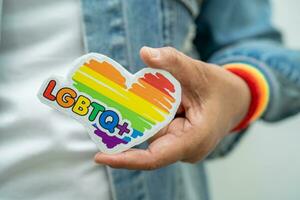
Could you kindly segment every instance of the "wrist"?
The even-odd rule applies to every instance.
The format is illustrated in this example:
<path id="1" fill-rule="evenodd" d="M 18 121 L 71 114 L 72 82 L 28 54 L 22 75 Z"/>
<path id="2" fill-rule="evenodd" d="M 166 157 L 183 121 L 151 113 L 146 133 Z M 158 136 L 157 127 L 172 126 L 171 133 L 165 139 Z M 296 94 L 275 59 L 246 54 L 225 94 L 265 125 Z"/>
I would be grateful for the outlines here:
<path id="1" fill-rule="evenodd" d="M 246 81 L 242 78 L 233 73 L 228 72 L 234 77 L 232 79 L 234 87 L 233 86 L 232 93 L 232 101 L 234 106 L 233 107 L 232 120 L 229 132 L 230 133 L 234 130 L 241 121 L 243 121 L 247 115 L 248 114 L 251 103 L 252 98 L 251 97 L 251 91 Z"/>
<path id="2" fill-rule="evenodd" d="M 246 128 L 250 124 L 254 121 L 258 119 L 264 112 L 267 107 L 269 100 L 269 86 L 267 81 L 263 74 L 259 70 L 252 66 L 248 64 L 240 63 L 232 63 L 224 65 L 225 69 L 239 77 L 245 82 L 250 92 L 250 105 L 248 106 L 247 113 L 236 125 L 231 131 L 238 131 Z"/>
<path id="3" fill-rule="evenodd" d="M 223 122 L 223 126 L 221 126 L 223 130 L 224 136 L 230 133 L 233 128 L 241 121 L 242 121 L 247 114 L 251 100 L 251 93 L 247 84 L 242 78 L 219 66 L 215 65 L 210 65 L 210 80 L 212 88 L 211 91 L 217 102 L 219 102 L 214 105 L 219 105 L 218 108 L 219 112 L 222 114 Z"/>

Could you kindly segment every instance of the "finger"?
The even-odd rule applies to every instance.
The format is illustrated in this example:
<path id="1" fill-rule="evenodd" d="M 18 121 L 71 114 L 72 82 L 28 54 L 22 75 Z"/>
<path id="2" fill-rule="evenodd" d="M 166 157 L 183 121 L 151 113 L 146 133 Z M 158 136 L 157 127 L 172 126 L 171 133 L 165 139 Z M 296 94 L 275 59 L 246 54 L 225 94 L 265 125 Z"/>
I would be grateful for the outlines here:
<path id="1" fill-rule="evenodd" d="M 187 56 L 182 53 L 171 47 L 156 48 L 144 47 L 140 49 L 140 55 L 143 61 L 150 67 L 162 69 L 166 70 L 169 72 L 177 79 L 181 82 L 187 80 L 187 75 L 189 74 L 193 74 L 192 69 L 193 71 L 192 65 L 194 65 L 199 62 Z"/>
<path id="2" fill-rule="evenodd" d="M 175 136 L 171 134 L 167 134 L 151 143 L 147 150 L 136 149 L 132 149 L 118 154 L 112 155 L 101 153 L 96 154 L 95 158 L 95 162 L 108 165 L 115 168 L 121 168 L 143 170 L 150 170 L 159 168 L 170 164 L 182 159 L 183 157 L 183 151 L 182 149 L 183 145 L 180 140 L 180 139 Z"/>
<path id="3" fill-rule="evenodd" d="M 169 126 L 167 126 L 163 128 L 147 140 L 148 143 L 150 144 L 158 138 L 161 137 L 167 133 L 168 127 Z"/>
<path id="4" fill-rule="evenodd" d="M 176 114 L 180 114 L 179 115 L 185 112 L 185 110 L 182 104 L 180 104 L 177 110 Z"/>

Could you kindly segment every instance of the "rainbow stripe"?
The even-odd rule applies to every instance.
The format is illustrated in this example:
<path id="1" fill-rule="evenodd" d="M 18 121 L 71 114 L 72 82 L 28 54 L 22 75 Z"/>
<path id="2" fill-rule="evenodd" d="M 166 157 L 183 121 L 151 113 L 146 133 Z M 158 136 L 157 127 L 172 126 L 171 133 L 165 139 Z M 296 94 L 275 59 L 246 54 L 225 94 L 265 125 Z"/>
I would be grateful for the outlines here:
<path id="1" fill-rule="evenodd" d="M 250 90 L 251 96 L 251 101 L 248 112 L 244 119 L 232 130 L 234 131 L 238 131 L 242 129 L 247 127 L 250 123 L 256 120 L 263 114 L 267 107 L 269 102 L 270 94 L 270 90 L 268 82 L 262 72 L 253 66 L 243 63 L 232 63 L 224 65 L 224 68 L 228 70 L 242 78 L 247 84 Z"/>
<path id="2" fill-rule="evenodd" d="M 112 65 L 105 61 L 99 62 L 93 58 L 84 64 L 73 74 L 72 78 L 74 87 L 80 91 L 85 93 L 105 104 L 110 107 L 113 107 L 121 113 L 123 119 L 130 121 L 133 129 L 134 129 L 131 135 L 132 139 L 143 135 L 143 132 L 149 129 L 157 123 L 164 121 L 170 112 L 175 101 L 174 97 L 175 89 L 173 84 L 165 77 L 159 73 L 151 74 L 153 73 L 147 73 L 142 77 L 138 78 L 137 82 L 133 83 L 130 88 L 126 88 L 126 78 Z M 127 142 L 132 140 L 127 136 L 122 139 Z"/>

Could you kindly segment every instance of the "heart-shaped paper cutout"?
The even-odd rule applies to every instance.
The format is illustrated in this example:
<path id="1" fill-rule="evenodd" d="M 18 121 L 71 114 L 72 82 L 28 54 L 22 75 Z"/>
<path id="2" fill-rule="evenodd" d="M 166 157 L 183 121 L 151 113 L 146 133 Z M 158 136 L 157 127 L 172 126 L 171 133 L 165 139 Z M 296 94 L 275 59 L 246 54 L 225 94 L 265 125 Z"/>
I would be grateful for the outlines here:
<path id="1" fill-rule="evenodd" d="M 181 88 L 179 82 L 169 73 L 163 70 L 149 68 L 145 68 L 133 75 L 112 59 L 100 54 L 91 53 L 77 59 L 74 63 L 74 68 L 68 76 L 67 81 L 63 82 L 57 78 L 51 77 L 45 81 L 40 90 L 38 96 L 42 102 L 58 110 L 68 114 L 82 122 L 87 128 L 90 136 L 102 152 L 109 153 L 117 153 L 128 149 L 135 145 L 139 144 L 148 139 L 169 123 L 173 119 L 181 100 Z"/>

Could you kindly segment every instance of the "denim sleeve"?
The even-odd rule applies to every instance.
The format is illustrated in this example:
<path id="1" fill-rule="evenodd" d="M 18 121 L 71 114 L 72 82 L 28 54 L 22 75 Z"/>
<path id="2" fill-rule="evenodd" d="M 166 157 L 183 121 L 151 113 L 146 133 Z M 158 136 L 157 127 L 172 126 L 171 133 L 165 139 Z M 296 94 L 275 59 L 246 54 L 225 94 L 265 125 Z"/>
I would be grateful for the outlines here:
<path id="1" fill-rule="evenodd" d="M 0 0 L 0 42 L 1 44 L 1 39 L 2 25 L 2 12 L 3 0 Z"/>
<path id="2" fill-rule="evenodd" d="M 197 28 L 197 34 L 194 43 L 199 52 L 202 57 L 202 60 L 220 65 L 233 62 L 238 62 L 247 63 L 259 69 L 265 75 L 270 87 L 270 101 L 266 110 L 262 117 L 263 120 L 270 122 L 278 121 L 294 115 L 300 111 L 300 51 L 286 49 L 282 46 L 280 33 L 272 27 L 271 20 L 271 9 L 269 0 L 209 0 L 204 0 L 201 13 L 196 20 Z M 215 150 L 211 153 L 210 157 L 222 156 L 229 152 L 246 131 L 242 131 L 242 133 L 232 134 L 223 140 Z"/>

